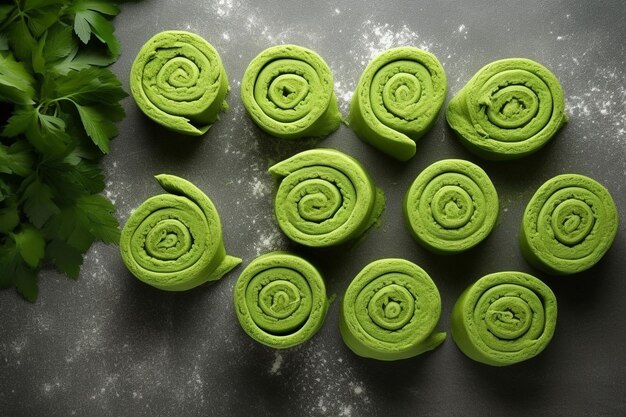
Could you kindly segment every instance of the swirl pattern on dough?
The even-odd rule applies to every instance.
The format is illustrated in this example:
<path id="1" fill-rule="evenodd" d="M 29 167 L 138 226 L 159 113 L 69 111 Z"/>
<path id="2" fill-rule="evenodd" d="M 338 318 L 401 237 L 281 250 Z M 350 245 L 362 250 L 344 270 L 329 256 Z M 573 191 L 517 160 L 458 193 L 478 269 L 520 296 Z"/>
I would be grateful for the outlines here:
<path id="1" fill-rule="evenodd" d="M 461 351 L 473 360 L 494 366 L 506 366 L 532 358 L 544 350 L 552 338 L 555 329 L 557 316 L 557 304 L 555 296 L 548 286 L 533 276 L 520 272 L 499 272 L 482 277 L 463 292 L 454 306 L 451 321 L 452 337 Z"/>
<path id="2" fill-rule="evenodd" d="M 241 98 L 248 113 L 257 126 L 269 134 L 284 139 L 296 139 L 304 137 L 324 137 L 339 128 L 341 120 L 334 88 L 333 76 L 326 62 L 316 53 L 308 49 L 294 45 L 280 45 L 266 49 L 253 59 L 244 73 L 241 88 Z"/>
<path id="3" fill-rule="evenodd" d="M 356 355 L 387 361 L 403 359 L 415 356 L 435 348 L 445 340 L 446 333 L 434 331 L 440 318 L 441 308 L 441 300 L 437 287 L 425 271 L 411 262 L 401 259 L 381 259 L 368 264 L 354 279 L 349 285 L 341 303 L 340 320 L 340 332 L 345 343 Z"/>
<path id="4" fill-rule="evenodd" d="M 369 63 L 361 76 L 352 99 L 348 122 L 359 138 L 373 146 L 397 159 L 405 161 L 414 156 L 416 149 L 415 141 L 425 134 L 433 125 L 446 97 L 447 86 L 446 76 L 442 66 L 435 56 L 428 52 L 412 47 L 400 47 L 385 51 Z"/>
<path id="5" fill-rule="evenodd" d="M 132 95 L 138 106 L 148 117 L 165 127 L 179 133 L 196 136 L 204 134 L 219 117 L 219 113 L 226 110 L 228 106 L 225 99 L 229 89 L 227 76 L 219 54 L 206 40 L 192 33 L 181 31 L 164 31 L 153 36 L 140 50 L 131 67 L 130 85 Z"/>
<path id="6" fill-rule="evenodd" d="M 607 189 L 593 179 L 578 174 L 565 174 L 554 177 L 542 185 L 531 199 L 524 212 L 520 237 L 522 252 L 528 261 L 543 271 L 558 275 L 570 274 L 583 271 L 593 266 L 601 259 L 611 246 L 617 232 L 618 224 L 618 213 L 614 202 Z"/>
<path id="7" fill-rule="evenodd" d="M 159 289 L 171 291 L 180 291 L 187 290 L 209 281 L 217 280 L 240 263 L 241 259 L 226 255 L 223 242 L 221 224 L 216 208 L 207 196 L 193 184 L 177 176 L 161 174 L 156 176 L 157 181 L 168 194 L 157 195 L 148 199 L 133 212 L 123 228 L 120 241 L 120 249 L 123 261 L 132 274 L 140 280 Z"/>
<path id="8" fill-rule="evenodd" d="M 341 244 L 360 236 L 377 221 L 384 207 L 384 196 L 358 161 L 342 152 L 331 149 L 315 149 L 302 152 L 271 167 L 268 172 L 282 179 L 275 198 L 275 213 L 278 224 L 283 232 L 291 239 L 303 245 L 314 247 L 324 247 Z"/>
<path id="9" fill-rule="evenodd" d="M 299 257 L 285 252 L 273 252 L 261 256 L 252 261 L 241 274 L 234 289 L 234 300 L 236 313 L 243 330 L 253 339 L 268 346 L 281 349 L 296 346 L 310 339 L 321 327 L 324 321 L 328 307 L 325 285 L 321 275 L 313 265 Z"/>
<path id="10" fill-rule="evenodd" d="M 564 98 L 562 88 L 555 76 L 545 67 L 529 59 L 512 58 L 493 62 L 479 70 L 455 97 L 450 101 L 446 116 L 449 124 L 456 132 L 460 141 L 469 150 L 486 159 L 503 160 L 523 157 L 536 151 L 545 145 L 568 120 L 564 110 Z"/>
<path id="11" fill-rule="evenodd" d="M 451 159 L 436 162 L 428 167 L 418 175 L 406 194 L 403 207 L 405 219 L 414 238 L 424 247 L 436 253 L 457 253 L 468 249 L 476 245 L 486 238 L 495 225 L 498 216 L 499 206 L 497 192 L 487 174 L 478 166 L 468 161 Z"/>

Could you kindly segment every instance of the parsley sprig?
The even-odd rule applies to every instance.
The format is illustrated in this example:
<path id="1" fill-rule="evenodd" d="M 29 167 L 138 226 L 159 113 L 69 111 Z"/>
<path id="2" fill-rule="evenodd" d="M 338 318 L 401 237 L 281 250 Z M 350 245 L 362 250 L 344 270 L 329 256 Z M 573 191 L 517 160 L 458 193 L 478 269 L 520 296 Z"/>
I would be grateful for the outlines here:
<path id="1" fill-rule="evenodd" d="M 50 264 L 70 278 L 77 278 L 84 254 L 95 240 L 116 244 L 119 239 L 119 228 L 112 203 L 100 194 L 105 186 L 98 159 L 109 151 L 109 141 L 118 134 L 115 124 L 125 116 L 120 100 L 127 96 L 117 78 L 107 67 L 119 57 L 120 45 L 115 36 L 111 18 L 119 13 L 117 2 L 104 0 L 15 0 L 10 4 L 0 5 L 0 289 L 13 287 L 28 300 L 36 301 L 38 275 L 41 268 Z"/>

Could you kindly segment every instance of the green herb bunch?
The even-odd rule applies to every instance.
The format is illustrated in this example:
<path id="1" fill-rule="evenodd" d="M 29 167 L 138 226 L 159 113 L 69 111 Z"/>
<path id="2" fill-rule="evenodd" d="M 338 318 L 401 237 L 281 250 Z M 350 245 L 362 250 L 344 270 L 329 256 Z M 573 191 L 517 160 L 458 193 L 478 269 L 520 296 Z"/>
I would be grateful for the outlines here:
<path id="1" fill-rule="evenodd" d="M 72 279 L 77 277 L 85 253 L 96 240 L 117 244 L 119 237 L 119 226 L 115 217 L 113 204 L 101 194 L 105 186 L 103 174 L 99 166 L 99 159 L 109 151 L 109 141 L 118 134 L 115 124 L 125 116 L 119 101 L 127 96 L 115 75 L 106 67 L 118 59 L 120 48 L 111 19 L 120 12 L 116 2 L 104 0 L 14 0 L 8 4 L 0 4 L 0 288 L 14 287 L 28 300 L 35 301 L 38 293 L 38 275 L 42 266 L 51 265 Z"/>

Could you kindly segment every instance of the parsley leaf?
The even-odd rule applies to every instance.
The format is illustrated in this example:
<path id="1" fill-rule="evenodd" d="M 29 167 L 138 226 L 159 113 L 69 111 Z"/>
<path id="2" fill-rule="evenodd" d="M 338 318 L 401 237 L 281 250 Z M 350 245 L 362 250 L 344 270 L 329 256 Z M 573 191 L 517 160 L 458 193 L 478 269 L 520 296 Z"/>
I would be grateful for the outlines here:
<path id="1" fill-rule="evenodd" d="M 7 51 L 9 48 L 8 42 L 8 38 L 6 35 L 2 34 L 0 34 L 0 51 Z"/>
<path id="2" fill-rule="evenodd" d="M 70 164 L 65 157 L 63 160 L 51 160 L 41 164 L 38 169 L 41 179 L 51 187 L 54 195 L 63 196 L 63 201 L 73 201 L 83 195 L 99 193 L 104 189 L 104 179 L 101 170 L 97 165 L 89 163 L 85 161 L 81 161 L 76 164 Z"/>
<path id="3" fill-rule="evenodd" d="M 17 202 L 15 198 L 6 198 L 0 205 L 0 233 L 4 233 L 7 234 L 15 229 L 20 223 L 20 219 L 18 207 Z"/>
<path id="4" fill-rule="evenodd" d="M 116 57 L 120 55 L 120 47 L 119 43 L 113 34 L 114 28 L 111 22 L 102 15 L 115 15 L 119 13 L 119 9 L 116 5 L 102 1 L 97 1 L 84 0 L 77 1 L 74 7 L 75 14 L 74 23 L 74 31 L 83 43 L 86 44 L 90 41 L 92 33 L 103 43 L 107 46 L 111 54 Z"/>
<path id="5" fill-rule="evenodd" d="M 41 231 L 29 225 L 24 225 L 21 231 L 11 235 L 15 243 L 17 250 L 24 262 L 32 268 L 38 267 L 40 262 L 43 258 L 44 254 L 45 243 Z"/>
<path id="6" fill-rule="evenodd" d="M 109 152 L 109 138 L 117 135 L 117 131 L 114 122 L 111 118 L 107 118 L 105 109 L 94 106 L 85 106 L 77 105 L 77 108 L 86 131 L 93 141 L 100 149 L 105 154 Z"/>
<path id="7" fill-rule="evenodd" d="M 31 172 L 33 163 L 33 157 L 30 151 L 30 148 L 25 141 L 18 141 L 8 147 L 0 144 L 0 173 L 11 174 L 16 174 L 20 176 L 26 176 Z"/>
<path id="8" fill-rule="evenodd" d="M 37 277 L 38 271 L 25 265 L 23 262 L 15 261 L 13 272 L 12 271 L 14 285 L 19 293 L 30 302 L 35 302 L 38 295 L 38 290 Z"/>
<path id="9" fill-rule="evenodd" d="M 120 234 L 113 204 L 100 194 L 105 188 L 104 177 L 98 163 L 102 155 L 110 150 L 110 142 L 117 134 L 116 122 L 121 121 L 125 114 L 119 101 L 127 96 L 115 75 L 106 67 L 115 61 L 121 50 L 110 19 L 120 12 L 116 2 L 107 0 L 16 0 L 0 7 L 0 288 L 13 287 L 27 300 L 35 301 L 38 293 L 37 282 L 40 268 L 44 265 L 51 265 L 72 279 L 78 277 L 84 254 L 95 240 L 118 243 Z"/>
<path id="10" fill-rule="evenodd" d="M 3 56 L 0 53 L 0 101 L 7 101 L 19 104 L 33 104 L 35 96 L 34 83 L 34 77 L 23 63 L 16 61 L 11 55 Z"/>
<path id="11" fill-rule="evenodd" d="M 115 62 L 115 58 L 102 54 L 96 50 L 92 50 L 86 49 L 80 50 L 77 48 L 63 60 L 54 65 L 54 70 L 60 74 L 65 75 L 70 71 L 73 70 L 79 71 L 88 68 L 92 66 L 103 67 L 107 66 Z"/>
<path id="12" fill-rule="evenodd" d="M 8 288 L 14 285 L 18 292 L 29 301 L 34 302 L 38 296 L 37 277 L 37 269 L 32 268 L 25 264 L 20 255 L 13 240 L 0 246 L 0 267 L 4 274 L 0 274 L 0 288 Z"/>
<path id="13" fill-rule="evenodd" d="M 56 239 L 65 242 L 73 248 L 81 252 L 85 252 L 90 247 L 94 240 L 93 236 L 78 222 L 76 215 L 75 207 L 69 206 L 61 208 L 60 212 L 53 216 L 43 229 L 44 234 L 48 239 L 52 240 Z"/>
<path id="14" fill-rule="evenodd" d="M 55 62 L 68 56 L 79 46 L 72 34 L 72 29 L 68 26 L 60 24 L 56 24 L 48 30 L 45 40 L 45 47 L 43 51 L 43 57 L 47 63 Z"/>
<path id="15" fill-rule="evenodd" d="M 31 120 L 25 132 L 27 140 L 42 153 L 53 156 L 62 155 L 67 153 L 73 144 L 73 141 L 66 131 L 66 126 L 65 122 L 62 118 L 52 115 L 43 114 L 35 110 L 31 116 Z"/>
<path id="16" fill-rule="evenodd" d="M 128 95 L 121 89 L 120 81 L 107 69 L 91 67 L 80 71 L 72 71 L 64 76 L 59 76 L 56 80 L 56 100 L 66 100 L 73 104 L 78 112 L 80 119 L 87 134 L 103 153 L 109 153 L 109 140 L 118 134 L 115 123 L 124 117 L 124 111 L 118 101 Z"/>
<path id="17" fill-rule="evenodd" d="M 22 186 L 22 198 L 20 202 L 22 205 L 22 209 L 27 217 L 36 227 L 40 228 L 55 214 L 60 210 L 53 200 L 54 194 L 50 186 L 42 182 L 35 173 L 25 180 Z"/>
<path id="18" fill-rule="evenodd" d="M 100 103 L 119 106 L 116 102 L 128 96 L 121 88 L 121 83 L 110 70 L 101 68 L 91 67 L 86 69 L 68 73 L 67 75 L 57 77 L 54 82 L 55 86 L 56 97 L 50 97 L 57 99 L 71 99 L 81 104 L 96 103 Z"/>
<path id="19" fill-rule="evenodd" d="M 16 137 L 22 133 L 25 133 L 28 128 L 33 121 L 34 117 L 34 107 L 27 106 L 22 108 L 18 108 L 8 120 L 7 124 L 3 130 L 0 134 L 0 136 L 4 136 L 10 138 Z"/>
<path id="20" fill-rule="evenodd" d="M 76 203 L 76 212 L 78 219 L 82 226 L 89 230 L 93 237 L 106 243 L 119 243 L 120 233 L 118 221 L 113 215 L 115 210 L 113 204 L 103 196 L 96 194 L 80 197 Z"/>
<path id="21" fill-rule="evenodd" d="M 65 274 L 72 279 L 78 278 L 81 264 L 82 266 L 83 258 L 82 251 L 79 250 L 60 240 L 52 240 L 46 247 L 46 257 L 52 261 L 58 271 Z"/>

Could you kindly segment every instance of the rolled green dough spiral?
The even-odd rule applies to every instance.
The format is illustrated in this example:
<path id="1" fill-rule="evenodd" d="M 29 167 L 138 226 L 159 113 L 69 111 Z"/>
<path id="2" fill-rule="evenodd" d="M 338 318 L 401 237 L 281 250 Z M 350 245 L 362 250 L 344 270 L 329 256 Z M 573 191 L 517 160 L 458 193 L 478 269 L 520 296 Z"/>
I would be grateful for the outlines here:
<path id="1" fill-rule="evenodd" d="M 314 247 L 325 247 L 344 243 L 361 235 L 377 221 L 384 207 L 384 196 L 381 190 L 377 189 L 372 180 L 360 163 L 353 158 L 337 150 L 329 149 L 314 149 L 302 152 L 271 167 L 268 171 L 275 176 L 282 178 L 275 199 L 275 213 L 278 224 L 284 233 L 291 239 L 303 245 Z"/>
<path id="2" fill-rule="evenodd" d="M 437 287 L 425 271 L 411 262 L 401 259 L 381 259 L 371 263 L 362 270 L 349 285 L 341 303 L 340 318 L 340 331 L 345 344 L 356 354 L 364 357 L 387 361 L 403 359 L 415 356 L 435 348 L 445 340 L 446 333 L 434 331 L 440 318 L 441 308 L 441 300 Z"/>
<path id="3" fill-rule="evenodd" d="M 546 272 L 559 275 L 570 274 L 584 271 L 597 263 L 611 246 L 618 229 L 618 216 L 615 204 L 607 189 L 594 180 L 582 175 L 567 174 L 554 177 L 542 185 L 531 199 L 524 213 L 520 237 L 522 252 L 528 261 L 538 268 Z"/>
<path id="4" fill-rule="evenodd" d="M 486 238 L 493 228 L 498 217 L 499 207 L 497 192 L 487 174 L 478 166 L 468 161 L 450 159 L 436 162 L 420 173 L 410 187 L 405 197 L 403 206 L 405 219 L 410 230 L 416 241 L 426 248 L 437 253 L 457 253 L 468 249 L 476 245 Z"/>
<path id="5" fill-rule="evenodd" d="M 564 111 L 564 98 L 562 89 L 556 77 L 545 67 L 529 59 L 512 58 L 496 61 L 480 69 L 450 102 L 446 114 L 449 125 L 455 130 L 460 141 L 469 150 L 485 159 L 502 160 L 519 158 L 532 153 L 544 146 L 567 121 L 567 117 Z"/>
<path id="6" fill-rule="evenodd" d="M 219 117 L 219 113 L 229 108 L 225 100 L 229 90 L 228 79 L 222 62 L 216 50 L 202 38 L 192 33 L 181 31 L 164 31 L 153 36 L 140 50 L 131 67 L 130 84 L 132 95 L 138 106 L 148 117 L 165 127 L 179 133 L 196 136 L 204 134 Z"/>
<path id="7" fill-rule="evenodd" d="M 297 256 L 283 252 L 273 252 L 261 256 L 252 261 L 241 274 L 234 289 L 234 298 L 235 310 L 243 330 L 253 339 L 268 346 L 279 349 L 293 347 L 310 339 L 322 327 L 328 307 L 328 301 L 324 282 L 318 270 L 307 261 Z"/>
<path id="8" fill-rule="evenodd" d="M 241 259 L 226 255 L 222 237 L 221 223 L 216 208 L 207 196 L 193 184 L 177 176 L 161 174 L 156 176 L 157 181 L 168 194 L 157 195 L 148 199 L 135 210 L 126 223 L 121 233 L 120 248 L 123 261 L 132 274 L 140 280 L 159 289 L 171 291 L 184 291 L 209 281 L 217 280 L 240 263 Z"/>
<path id="9" fill-rule="evenodd" d="M 428 52 L 412 47 L 400 47 L 385 51 L 370 62 L 361 76 L 351 102 L 348 124 L 362 140 L 397 159 L 405 161 L 414 156 L 416 149 L 415 141 L 425 134 L 434 123 L 446 97 L 447 85 L 444 69 L 435 56 Z"/>
<path id="10" fill-rule="evenodd" d="M 460 296 L 453 309 L 451 321 L 452 337 L 461 351 L 473 360 L 494 366 L 508 366 L 532 358 L 544 350 L 552 338 L 555 329 L 557 316 L 557 304 L 555 296 L 548 286 L 533 276 L 520 272 L 500 272 L 484 276 L 465 290 Z"/>
<path id="11" fill-rule="evenodd" d="M 253 121 L 263 130 L 271 135 L 285 139 L 295 139 L 305 137 L 324 137 L 339 128 L 341 120 L 334 88 L 333 77 L 329 67 L 319 55 L 308 49 L 294 45 L 280 45 L 266 49 L 253 59 L 246 70 L 241 85 L 241 98 L 246 109 Z"/>

